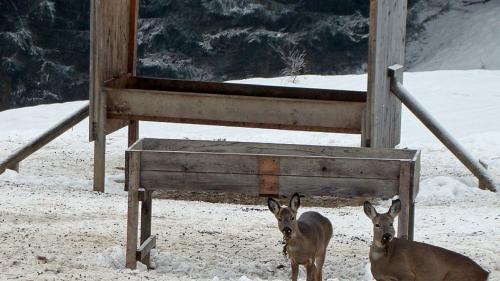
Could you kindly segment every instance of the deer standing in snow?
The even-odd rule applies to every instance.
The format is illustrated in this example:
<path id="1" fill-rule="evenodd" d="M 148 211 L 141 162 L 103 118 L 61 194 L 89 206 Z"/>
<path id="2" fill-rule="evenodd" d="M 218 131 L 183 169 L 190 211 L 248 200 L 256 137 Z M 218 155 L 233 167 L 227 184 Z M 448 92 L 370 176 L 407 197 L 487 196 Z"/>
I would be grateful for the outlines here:
<path id="1" fill-rule="evenodd" d="M 374 278 L 378 281 L 387 281 L 391 280 L 404 281 L 482 281 L 487 280 L 489 273 L 483 269 L 471 259 L 460 254 L 438 247 L 423 243 L 411 241 L 404 239 L 394 238 L 395 232 L 393 225 L 393 221 L 398 214 L 401 208 L 401 202 L 398 200 L 394 200 L 388 212 L 380 215 L 369 202 L 364 202 L 364 212 L 373 221 L 373 241 L 370 248 L 369 257 L 371 264 L 371 271 Z"/>
<path id="2" fill-rule="evenodd" d="M 297 220 L 297 211 L 300 205 L 300 199 L 299 194 L 295 193 L 291 198 L 288 207 L 281 207 L 277 201 L 271 198 L 268 199 L 268 206 L 270 210 L 276 217 L 278 221 L 278 228 L 283 233 L 285 242 L 285 248 L 291 262 L 292 276 L 292 281 L 297 281 L 299 265 L 305 265 L 307 276 L 307 281 L 322 281 L 322 268 L 325 260 L 326 250 L 332 234 L 332 226 L 330 222 L 327 218 L 316 212 L 304 212 Z"/>

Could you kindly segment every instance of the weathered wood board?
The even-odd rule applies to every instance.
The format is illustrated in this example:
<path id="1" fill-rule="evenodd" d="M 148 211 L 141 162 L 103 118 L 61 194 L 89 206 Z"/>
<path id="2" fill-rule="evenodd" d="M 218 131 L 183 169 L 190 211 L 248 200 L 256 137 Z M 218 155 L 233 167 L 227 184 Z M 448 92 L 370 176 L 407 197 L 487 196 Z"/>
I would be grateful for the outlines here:
<path id="1" fill-rule="evenodd" d="M 295 192 L 312 195 L 329 195 L 343 197 L 378 197 L 389 198 L 399 193 L 401 165 L 415 160 L 419 152 L 411 150 L 377 150 L 366 148 L 345 148 L 313 146 L 293 146 L 289 145 L 179 140 L 178 140 L 143 139 L 130 148 L 128 152 L 140 153 L 140 177 L 141 187 L 147 190 L 156 190 L 161 189 L 170 190 L 232 192 L 258 195 L 263 177 L 273 176 L 276 180 L 278 195 L 284 195 Z M 276 159 L 276 168 L 262 168 L 262 159 L 271 160 Z"/>
<path id="2" fill-rule="evenodd" d="M 387 70 L 389 66 L 396 64 L 404 65 L 407 7 L 407 0 L 370 0 L 370 31 L 368 61 L 368 85 L 367 108 L 362 142 L 364 146 L 379 148 L 380 147 L 395 147 L 400 141 L 401 117 L 401 103 L 390 92 L 390 80 L 387 74 Z M 402 75 L 399 75 L 398 80 L 402 82 Z"/>
<path id="3" fill-rule="evenodd" d="M 116 119 L 156 121 L 186 123 L 296 130 L 350 133 L 361 133 L 362 114 L 366 106 L 366 92 L 335 90 L 313 89 L 209 82 L 182 81 L 178 80 L 158 79 L 125 76 L 108 82 L 104 90 L 107 100 L 107 117 Z"/>
<path id="4" fill-rule="evenodd" d="M 99 129 L 98 125 L 105 124 L 105 130 L 106 134 L 110 133 L 128 124 L 127 120 L 101 120 L 103 115 L 99 112 L 102 107 L 106 108 L 105 99 L 101 98 L 101 91 L 105 81 L 129 73 L 135 73 L 136 36 L 137 22 L 138 0 L 91 0 L 90 48 L 90 71 L 89 84 L 90 118 L 89 135 L 90 141 L 96 140 Z"/>

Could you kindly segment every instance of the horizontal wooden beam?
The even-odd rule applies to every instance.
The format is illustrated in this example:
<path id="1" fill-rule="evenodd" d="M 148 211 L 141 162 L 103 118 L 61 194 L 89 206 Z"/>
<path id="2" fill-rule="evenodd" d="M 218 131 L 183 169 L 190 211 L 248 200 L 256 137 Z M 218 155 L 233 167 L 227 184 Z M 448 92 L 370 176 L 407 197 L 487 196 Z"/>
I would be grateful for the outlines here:
<path id="1" fill-rule="evenodd" d="M 128 81 L 126 87 L 131 89 L 180 92 L 189 92 L 225 95 L 265 97 L 287 98 L 296 99 L 329 100 L 337 101 L 358 102 L 366 103 L 367 91 L 359 91 L 327 89 L 295 87 L 275 86 L 248 84 L 212 82 L 166 79 L 139 77 L 132 77 L 128 76 Z M 112 87 L 117 87 L 109 83 L 105 86 Z"/>
<path id="2" fill-rule="evenodd" d="M 362 112 L 366 106 L 364 102 L 301 99 L 266 97 L 223 95 L 188 92 L 106 88 L 107 106 L 107 117 L 113 119 L 137 120 L 216 125 L 311 131 L 350 133 L 361 133 Z"/>
<path id="3" fill-rule="evenodd" d="M 203 173 L 169 172 L 160 171 L 141 171 L 141 186 L 148 190 L 173 190 L 188 191 L 211 192 L 225 192 L 258 195 L 260 175 L 223 174 Z M 279 191 L 280 195 L 288 195 L 296 192 L 309 195 L 327 195 L 339 197 L 373 197 L 390 198 L 398 193 L 399 180 L 364 179 L 350 178 L 304 177 L 294 176 L 279 176 Z"/>
<path id="4" fill-rule="evenodd" d="M 143 151 L 141 154 L 141 171 L 155 171 L 201 173 L 240 174 L 251 174 L 255 175 L 260 174 L 259 164 L 263 158 L 270 158 L 275 159 L 280 162 L 274 175 L 283 176 L 296 176 L 319 177 L 341 178 L 380 179 L 397 180 L 399 178 L 400 160 L 382 159 L 340 158 L 313 156 L 271 155 L 220 153 L 188 152 L 171 152 Z"/>
<path id="5" fill-rule="evenodd" d="M 131 147 L 130 150 L 145 151 L 168 151 L 191 152 L 224 153 L 257 154 L 280 155 L 309 156 L 337 157 L 358 158 L 374 158 L 385 159 L 408 160 L 416 160 L 416 156 L 419 152 L 417 150 L 399 149 L 370 148 L 329 146 L 290 144 L 265 143 L 249 142 L 219 141 L 211 141 L 179 139 L 165 139 L 143 138 Z"/>
<path id="6" fill-rule="evenodd" d="M 138 261 L 142 261 L 152 249 L 156 247 L 156 236 L 154 235 L 152 235 L 142 243 L 139 247 L 136 252 L 136 258 Z"/>

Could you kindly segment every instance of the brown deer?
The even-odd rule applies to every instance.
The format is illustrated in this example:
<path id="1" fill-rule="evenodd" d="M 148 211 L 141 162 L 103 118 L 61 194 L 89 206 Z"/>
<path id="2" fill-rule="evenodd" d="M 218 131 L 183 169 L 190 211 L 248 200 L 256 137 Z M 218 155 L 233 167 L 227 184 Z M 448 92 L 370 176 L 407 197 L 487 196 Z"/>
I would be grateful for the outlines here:
<path id="1" fill-rule="evenodd" d="M 374 278 L 378 281 L 394 280 L 403 281 L 411 280 L 414 281 L 483 281 L 487 280 L 489 273 L 483 269 L 471 259 L 458 253 L 442 248 L 423 243 L 411 241 L 404 239 L 394 238 L 395 232 L 393 225 L 393 221 L 400 211 L 401 207 L 401 203 L 399 199 L 393 201 L 388 213 L 379 214 L 369 201 L 364 203 L 364 212 L 373 221 L 373 241 L 370 248 L 369 257 L 371 264 L 371 271 Z"/>
<path id="2" fill-rule="evenodd" d="M 291 263 L 292 275 L 292 281 L 297 281 L 298 275 L 299 265 L 305 265 L 307 276 L 307 281 L 322 281 L 322 268 L 325 260 L 326 250 L 332 235 L 332 226 L 330 222 L 327 218 L 316 212 L 305 212 L 297 219 L 297 211 L 300 205 L 300 196 L 296 192 L 291 198 L 288 207 L 281 207 L 277 201 L 268 197 L 268 206 L 270 210 L 276 217 L 278 221 L 278 228 L 283 233 L 285 242 L 285 248 Z"/>

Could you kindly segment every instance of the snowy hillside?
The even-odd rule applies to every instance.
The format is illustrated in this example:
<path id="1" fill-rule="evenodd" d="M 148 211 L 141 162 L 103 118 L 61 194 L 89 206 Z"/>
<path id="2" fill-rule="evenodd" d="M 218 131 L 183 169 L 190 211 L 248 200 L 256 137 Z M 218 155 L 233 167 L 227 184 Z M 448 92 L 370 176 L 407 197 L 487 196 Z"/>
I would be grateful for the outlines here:
<path id="1" fill-rule="evenodd" d="M 88 143 L 88 122 L 84 121 L 40 151 L 21 163 L 21 173 L 8 172 L 0 176 L 0 230 L 1 242 L 0 279 L 45 280 L 289 280 L 290 266 L 281 254 L 280 236 L 274 218 L 265 205 L 249 206 L 166 200 L 155 200 L 153 207 L 153 231 L 159 238 L 153 260 L 157 269 L 146 273 L 143 266 L 137 271 L 124 270 L 124 250 L 126 223 L 126 196 L 122 190 L 124 150 L 126 146 L 126 130 L 120 130 L 107 138 L 107 194 L 92 193 L 92 144 Z M 492 273 L 490 280 L 500 280 L 500 195 L 477 189 L 475 180 L 470 174 L 406 109 L 403 114 L 402 146 L 423 150 L 421 189 L 416 208 L 416 239 L 451 249 L 469 256 Z M 404 84 L 473 154 L 488 163 L 493 174 L 500 178 L 500 71 L 471 70 L 406 73 Z M 328 250 L 324 271 L 325 280 L 372 280 L 367 265 L 372 226 L 359 207 L 337 208 L 306 208 L 320 211 L 333 222 L 334 234 Z M 182 138 L 359 146 L 359 135 L 350 135 L 155 123 L 143 122 L 141 126 L 141 137 Z M 0 159 L 82 105 L 83 101 L 61 104 L 45 105 L 0 112 Z M 296 86 L 363 90 L 366 84 L 366 75 L 341 76 L 301 76 Z M 245 80 L 249 83 L 280 85 L 289 83 L 287 78 Z M 383 201 L 377 208 L 381 211 L 389 205 Z"/>
<path id="2" fill-rule="evenodd" d="M 462 1 L 448 0 L 419 1 L 413 8 L 416 18 L 413 23 L 424 29 L 419 33 L 415 33 L 408 42 L 406 59 L 411 71 L 419 71 L 451 69 L 500 69 L 500 1 L 466 0 Z"/>

